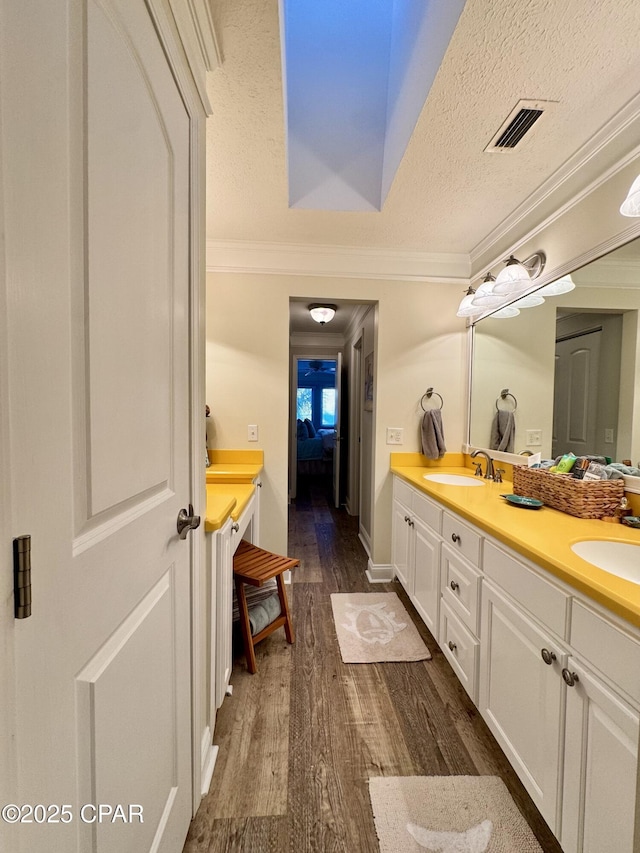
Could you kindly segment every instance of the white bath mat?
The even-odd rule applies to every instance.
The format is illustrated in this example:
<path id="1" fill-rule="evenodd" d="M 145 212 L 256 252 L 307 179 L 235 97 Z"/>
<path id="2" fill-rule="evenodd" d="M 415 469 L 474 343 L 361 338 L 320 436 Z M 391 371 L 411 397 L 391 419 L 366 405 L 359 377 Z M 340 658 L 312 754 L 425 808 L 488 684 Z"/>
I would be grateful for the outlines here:
<path id="1" fill-rule="evenodd" d="M 500 778 L 489 776 L 417 776 L 413 777 L 378 777 L 369 779 L 369 789 L 376 830 L 380 843 L 380 853 L 498 853 L 543 853 L 532 831 L 518 809 Z"/>
<path id="2" fill-rule="evenodd" d="M 392 661 L 416 661 L 430 659 L 431 655 L 396 593 L 352 593 L 348 594 L 331 594 L 331 600 L 335 625 L 342 658 L 345 663 L 368 663 Z"/>

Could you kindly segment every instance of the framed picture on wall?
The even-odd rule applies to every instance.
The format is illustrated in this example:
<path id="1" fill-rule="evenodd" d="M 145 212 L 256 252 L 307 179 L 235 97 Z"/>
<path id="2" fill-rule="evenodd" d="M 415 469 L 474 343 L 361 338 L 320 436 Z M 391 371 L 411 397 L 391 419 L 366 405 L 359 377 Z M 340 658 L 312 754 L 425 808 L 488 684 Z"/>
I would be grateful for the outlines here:
<path id="1" fill-rule="evenodd" d="M 373 393 L 374 387 L 373 364 L 373 352 L 365 356 L 364 367 L 364 405 L 363 407 L 365 411 L 373 411 Z"/>

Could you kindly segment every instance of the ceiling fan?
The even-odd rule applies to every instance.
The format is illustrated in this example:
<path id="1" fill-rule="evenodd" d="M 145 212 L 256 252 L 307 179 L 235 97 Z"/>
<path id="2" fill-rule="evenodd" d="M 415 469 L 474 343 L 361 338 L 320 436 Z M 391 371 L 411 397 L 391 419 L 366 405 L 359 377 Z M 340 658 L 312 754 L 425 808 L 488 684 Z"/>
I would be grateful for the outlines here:
<path id="1" fill-rule="evenodd" d="M 323 361 L 314 360 L 309 362 L 309 370 L 303 375 L 306 377 L 313 373 L 324 372 L 335 373 L 335 364 L 332 366 L 325 365 Z"/>

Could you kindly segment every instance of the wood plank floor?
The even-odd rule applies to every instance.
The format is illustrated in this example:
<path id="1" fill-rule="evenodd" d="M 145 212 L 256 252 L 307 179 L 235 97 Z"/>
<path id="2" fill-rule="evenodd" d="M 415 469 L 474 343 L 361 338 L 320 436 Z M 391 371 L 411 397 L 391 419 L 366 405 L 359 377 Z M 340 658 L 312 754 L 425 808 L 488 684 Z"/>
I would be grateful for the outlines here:
<path id="1" fill-rule="evenodd" d="M 210 790 L 192 823 L 183 853 L 221 853 L 225 851 L 314 853 L 377 853 L 378 847 L 368 793 L 368 777 L 402 775 L 500 775 L 536 835 L 544 853 L 563 853 L 399 584 L 368 584 L 365 574 L 367 558 L 357 536 L 357 519 L 331 507 L 329 484 L 312 476 L 301 481 L 298 497 L 289 514 L 289 555 L 301 558 L 289 591 L 296 636 L 295 645 L 287 645 L 284 630 L 275 632 L 256 647 L 258 673 L 248 675 L 241 654 L 236 658 L 232 675 L 233 695 L 226 698 L 218 715 L 213 741 L 221 747 Z M 399 595 L 434 657 L 430 661 L 359 665 L 343 665 L 334 631 L 330 600 L 331 592 L 394 591 Z"/>

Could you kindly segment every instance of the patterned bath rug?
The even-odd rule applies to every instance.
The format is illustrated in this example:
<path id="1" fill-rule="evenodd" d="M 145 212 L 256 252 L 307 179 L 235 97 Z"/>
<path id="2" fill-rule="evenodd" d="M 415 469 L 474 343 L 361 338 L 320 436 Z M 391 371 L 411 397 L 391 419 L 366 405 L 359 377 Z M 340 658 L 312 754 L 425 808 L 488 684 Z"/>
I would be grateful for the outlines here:
<path id="1" fill-rule="evenodd" d="M 380 853 L 491 853 L 543 853 L 535 837 L 500 778 L 489 776 L 417 776 L 413 777 L 378 777 L 369 779 L 369 789 L 376 830 L 380 843 Z"/>
<path id="2" fill-rule="evenodd" d="M 331 600 L 336 631 L 342 658 L 345 663 L 368 663 L 394 661 L 415 661 L 431 659 L 431 655 L 396 593 L 353 593 L 349 594 L 331 594 Z"/>

